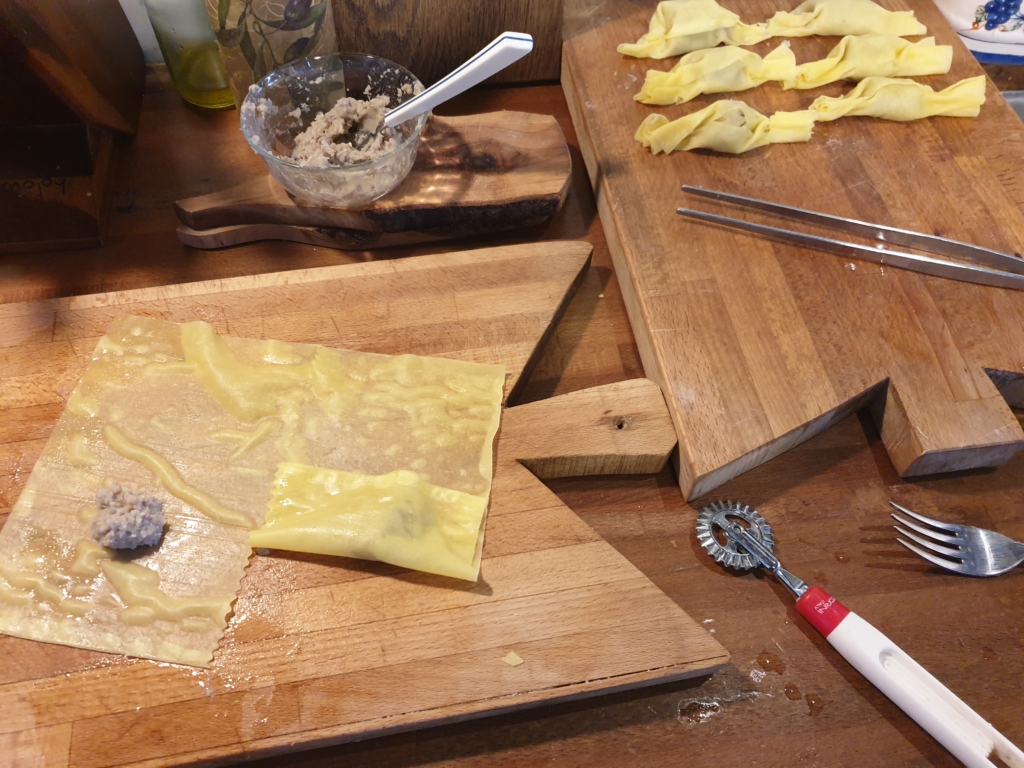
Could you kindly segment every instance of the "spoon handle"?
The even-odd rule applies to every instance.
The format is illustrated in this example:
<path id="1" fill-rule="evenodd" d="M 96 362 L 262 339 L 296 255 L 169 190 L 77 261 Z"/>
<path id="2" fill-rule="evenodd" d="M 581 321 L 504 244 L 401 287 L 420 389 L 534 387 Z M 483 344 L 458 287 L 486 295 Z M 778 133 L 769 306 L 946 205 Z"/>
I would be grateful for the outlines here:
<path id="1" fill-rule="evenodd" d="M 384 121 L 387 127 L 392 128 L 431 109 L 470 88 L 517 61 L 533 49 L 533 38 L 529 34 L 514 32 L 504 32 L 470 59 L 436 83 L 402 105 L 386 114 Z"/>

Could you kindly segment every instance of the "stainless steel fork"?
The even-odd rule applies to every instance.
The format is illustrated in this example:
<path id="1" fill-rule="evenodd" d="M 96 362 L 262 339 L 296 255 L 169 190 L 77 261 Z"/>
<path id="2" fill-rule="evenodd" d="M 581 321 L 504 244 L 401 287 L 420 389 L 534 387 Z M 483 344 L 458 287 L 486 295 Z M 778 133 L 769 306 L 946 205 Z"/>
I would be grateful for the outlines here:
<path id="1" fill-rule="evenodd" d="M 906 527 L 894 526 L 899 533 L 917 543 L 920 547 L 898 537 L 899 543 L 928 561 L 943 568 L 966 575 L 984 577 L 1002 574 L 1024 562 L 1024 544 L 990 530 L 964 525 L 946 523 L 928 518 L 890 501 L 891 507 L 936 530 L 931 530 L 894 514 L 893 518 Z"/>

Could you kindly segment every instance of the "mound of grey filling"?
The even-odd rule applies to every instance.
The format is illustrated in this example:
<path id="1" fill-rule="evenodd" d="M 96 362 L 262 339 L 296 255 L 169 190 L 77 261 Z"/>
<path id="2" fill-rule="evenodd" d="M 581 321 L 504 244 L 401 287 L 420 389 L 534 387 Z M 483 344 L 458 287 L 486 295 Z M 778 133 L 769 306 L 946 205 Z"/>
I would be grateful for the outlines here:
<path id="1" fill-rule="evenodd" d="M 166 521 L 163 511 L 163 503 L 160 499 L 124 489 L 118 482 L 96 491 L 96 498 L 98 511 L 90 526 L 90 533 L 97 542 L 108 548 L 125 549 L 154 545 L 160 542 Z"/>

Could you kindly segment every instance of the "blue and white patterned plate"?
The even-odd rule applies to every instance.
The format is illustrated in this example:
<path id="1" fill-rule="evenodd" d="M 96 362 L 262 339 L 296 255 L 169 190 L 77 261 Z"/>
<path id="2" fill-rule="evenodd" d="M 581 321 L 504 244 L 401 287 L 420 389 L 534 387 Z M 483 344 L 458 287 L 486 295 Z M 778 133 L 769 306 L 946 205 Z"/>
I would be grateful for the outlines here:
<path id="1" fill-rule="evenodd" d="M 1024 15 L 1021 8 L 1022 0 L 987 0 L 981 5 L 978 0 L 934 0 L 937 6 L 978 60 L 984 63 L 1001 64 L 1024 64 Z"/>

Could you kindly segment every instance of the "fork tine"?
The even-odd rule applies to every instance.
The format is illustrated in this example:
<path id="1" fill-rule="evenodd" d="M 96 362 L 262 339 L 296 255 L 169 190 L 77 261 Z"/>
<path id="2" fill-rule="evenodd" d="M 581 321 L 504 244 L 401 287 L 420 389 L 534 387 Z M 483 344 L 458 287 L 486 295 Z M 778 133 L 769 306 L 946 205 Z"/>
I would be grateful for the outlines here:
<path id="1" fill-rule="evenodd" d="M 957 525 L 935 520 L 916 513 L 907 508 L 890 501 L 890 505 L 897 510 L 904 513 L 921 522 L 937 528 L 955 533 L 963 528 Z"/>
<path id="2" fill-rule="evenodd" d="M 937 557 L 922 549 L 899 538 L 896 539 L 899 543 L 922 558 L 942 568 L 956 572 L 970 575 L 970 573 L 962 563 L 957 563 Z"/>
<path id="3" fill-rule="evenodd" d="M 921 534 L 934 540 L 953 545 L 966 541 L 962 536 L 950 536 L 942 534 L 911 522 L 895 514 L 891 514 L 891 517 L 905 526 Z"/>
<path id="4" fill-rule="evenodd" d="M 902 535 L 907 537 L 933 552 L 961 559 L 963 558 L 961 551 L 955 548 L 944 546 L 928 540 L 909 531 L 898 525 L 893 527 Z"/>

